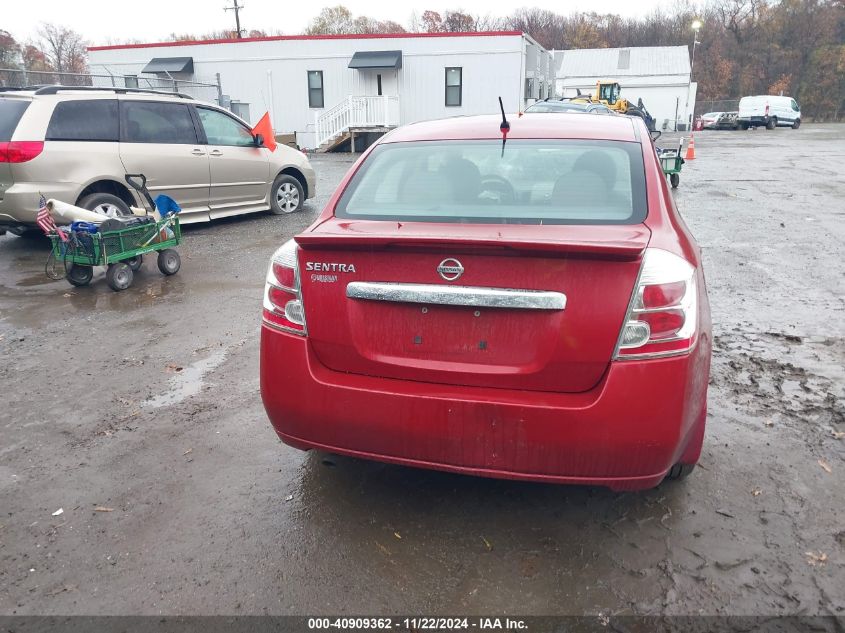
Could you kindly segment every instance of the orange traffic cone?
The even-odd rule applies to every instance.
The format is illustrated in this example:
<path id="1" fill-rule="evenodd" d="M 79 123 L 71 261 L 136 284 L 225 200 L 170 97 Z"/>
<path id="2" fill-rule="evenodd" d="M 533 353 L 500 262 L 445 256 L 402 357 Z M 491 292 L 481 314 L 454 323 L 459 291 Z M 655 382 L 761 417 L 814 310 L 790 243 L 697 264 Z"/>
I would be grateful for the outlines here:
<path id="1" fill-rule="evenodd" d="M 687 150 L 685 157 L 685 160 L 690 160 L 695 159 L 695 152 L 694 135 L 691 134 L 688 145 Z"/>

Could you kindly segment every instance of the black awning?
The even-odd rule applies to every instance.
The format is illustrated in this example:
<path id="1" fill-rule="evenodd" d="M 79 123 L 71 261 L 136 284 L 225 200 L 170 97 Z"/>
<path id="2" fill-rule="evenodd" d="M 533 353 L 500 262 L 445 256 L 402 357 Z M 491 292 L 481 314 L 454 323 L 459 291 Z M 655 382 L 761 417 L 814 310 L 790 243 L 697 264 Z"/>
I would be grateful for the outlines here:
<path id="1" fill-rule="evenodd" d="M 402 50 L 395 50 L 393 51 L 369 51 L 355 52 L 348 66 L 349 68 L 366 69 L 397 69 L 402 67 Z"/>
<path id="2" fill-rule="evenodd" d="M 160 58 L 154 58 L 143 68 L 142 73 L 187 73 L 192 74 L 194 71 L 192 57 L 164 57 Z"/>

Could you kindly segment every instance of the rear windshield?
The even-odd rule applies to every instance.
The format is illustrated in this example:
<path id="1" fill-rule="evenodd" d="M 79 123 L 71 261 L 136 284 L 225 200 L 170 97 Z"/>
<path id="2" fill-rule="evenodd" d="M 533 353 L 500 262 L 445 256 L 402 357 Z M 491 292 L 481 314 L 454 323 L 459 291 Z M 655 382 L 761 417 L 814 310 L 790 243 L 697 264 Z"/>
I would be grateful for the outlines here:
<path id="1" fill-rule="evenodd" d="M 462 141 L 387 143 L 377 146 L 352 179 L 342 195 L 335 212 L 337 217 L 383 220 L 478 223 L 549 224 L 634 224 L 644 221 L 647 209 L 642 151 L 639 144 L 613 141 L 551 140 L 508 140 L 503 154 L 500 140 Z"/>
<path id="2" fill-rule="evenodd" d="M 24 112 L 29 105 L 30 101 L 18 99 L 6 99 L 0 98 L 0 142 L 9 142 Z"/>

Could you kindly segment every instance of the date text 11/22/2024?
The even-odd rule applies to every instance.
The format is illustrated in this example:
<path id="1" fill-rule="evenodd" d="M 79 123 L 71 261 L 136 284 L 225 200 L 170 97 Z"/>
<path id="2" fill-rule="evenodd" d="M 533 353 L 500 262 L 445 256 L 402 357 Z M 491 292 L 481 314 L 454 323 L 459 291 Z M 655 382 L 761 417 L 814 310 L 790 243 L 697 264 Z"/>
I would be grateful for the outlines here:
<path id="1" fill-rule="evenodd" d="M 491 617 L 478 617 L 474 618 L 458 617 L 454 618 L 434 617 L 403 617 L 393 618 L 375 617 L 371 618 L 363 617 L 345 617 L 341 618 L 308 618 L 308 630 L 327 630 L 334 629 L 357 630 L 409 630 L 413 631 L 430 630 L 436 631 L 451 630 L 527 630 L 527 625 L 524 620 L 518 619 Z"/>

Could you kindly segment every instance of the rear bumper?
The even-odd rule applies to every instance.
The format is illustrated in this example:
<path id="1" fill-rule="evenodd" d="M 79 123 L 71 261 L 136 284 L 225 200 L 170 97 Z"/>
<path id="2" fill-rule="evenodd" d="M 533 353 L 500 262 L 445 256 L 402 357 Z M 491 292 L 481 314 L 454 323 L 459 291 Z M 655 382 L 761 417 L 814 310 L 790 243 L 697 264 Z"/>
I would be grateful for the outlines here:
<path id="1" fill-rule="evenodd" d="M 40 195 L 44 195 L 46 199 L 54 198 L 71 204 L 75 204 L 80 188 L 79 184 L 69 183 L 39 183 L 22 182 L 12 184 L 3 194 L 0 204 L 0 226 L 19 226 L 34 227 L 39 207 Z M 60 224 L 63 219 L 54 213 L 54 219 Z"/>
<path id="2" fill-rule="evenodd" d="M 306 339 L 263 326 L 261 346 L 261 389 L 264 406 L 277 433 L 285 443 L 304 450 L 316 449 L 397 464 L 485 476 L 559 483 L 600 485 L 619 490 L 655 487 L 675 463 L 695 463 L 699 457 L 706 414 L 706 395 L 709 370 L 709 342 L 701 341 L 691 355 L 666 359 L 612 363 L 601 383 L 587 393 L 565 394 L 451 386 L 346 374 L 329 370 L 318 361 Z"/>

